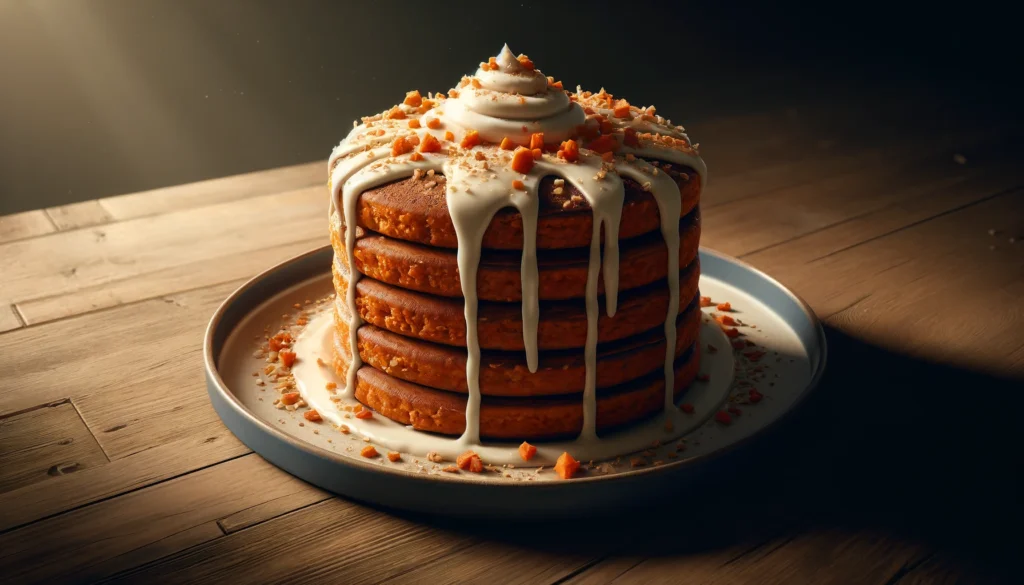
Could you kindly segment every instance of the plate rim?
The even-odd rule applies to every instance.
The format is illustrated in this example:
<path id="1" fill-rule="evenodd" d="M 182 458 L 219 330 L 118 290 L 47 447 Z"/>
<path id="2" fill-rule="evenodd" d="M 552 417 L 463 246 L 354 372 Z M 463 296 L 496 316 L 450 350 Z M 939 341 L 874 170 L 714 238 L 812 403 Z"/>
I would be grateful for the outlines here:
<path id="1" fill-rule="evenodd" d="M 797 305 L 813 327 L 820 357 L 811 378 L 790 407 L 749 435 L 710 452 L 654 467 L 628 470 L 612 474 L 574 478 L 570 481 L 554 482 L 498 482 L 470 476 L 455 477 L 442 474 L 425 474 L 366 462 L 334 452 L 294 437 L 270 424 L 250 411 L 227 386 L 216 365 L 219 355 L 214 355 L 214 341 L 223 325 L 226 314 L 241 296 L 288 265 L 295 264 L 332 250 L 332 246 L 328 244 L 294 256 L 276 264 L 252 277 L 233 291 L 216 309 L 206 328 L 203 341 L 203 357 L 208 393 L 213 404 L 214 393 L 237 415 L 263 433 L 311 455 L 360 470 L 386 474 L 396 479 L 426 482 L 430 485 L 445 483 L 460 485 L 476 485 L 490 489 L 538 488 L 553 489 L 569 489 L 574 486 L 597 482 L 604 485 L 620 481 L 629 481 L 654 475 L 662 475 L 705 464 L 723 457 L 759 439 L 791 418 L 818 386 L 826 368 L 828 354 L 827 341 L 822 323 L 808 304 L 791 290 L 773 277 L 743 261 L 701 245 L 697 256 L 709 255 L 727 263 L 734 264 L 762 279 L 782 292 Z M 232 433 L 237 435 L 214 405 L 219 418 Z M 258 454 L 259 450 L 241 441 Z M 229 330 L 222 335 L 226 341 Z"/>

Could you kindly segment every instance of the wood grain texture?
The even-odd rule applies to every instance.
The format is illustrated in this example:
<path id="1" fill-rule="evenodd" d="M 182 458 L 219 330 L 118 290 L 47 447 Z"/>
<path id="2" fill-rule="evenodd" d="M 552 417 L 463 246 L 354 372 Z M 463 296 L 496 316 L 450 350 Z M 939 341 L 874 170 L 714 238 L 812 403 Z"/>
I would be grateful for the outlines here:
<path id="1" fill-rule="evenodd" d="M 180 292 L 248 278 L 285 260 L 319 246 L 323 241 L 318 238 L 301 240 L 260 249 L 247 250 L 226 256 L 219 256 L 127 277 L 61 294 L 39 298 L 18 303 L 17 307 L 28 324 L 36 324 Z"/>
<path id="2" fill-rule="evenodd" d="M 331 494 L 307 484 L 305 484 L 295 491 L 239 511 L 220 519 L 217 523 L 223 532 L 229 534 L 308 506 L 322 502 L 332 497 Z"/>
<path id="3" fill-rule="evenodd" d="M 209 525 L 218 519 L 263 502 L 287 496 L 305 488 L 302 482 L 270 465 L 257 456 L 249 455 L 220 465 L 52 518 L 0 535 L 0 572 L 15 581 L 64 580 L 93 580 L 107 576 L 106 570 L 117 569 L 120 563 L 112 560 L 143 548 L 163 545 L 175 550 L 194 543 L 198 538 L 218 536 L 222 532 L 211 530 Z M 59 555 L 60 563 L 44 562 Z"/>
<path id="4" fill-rule="evenodd" d="M 21 318 L 16 312 L 17 309 L 12 305 L 4 306 L 0 305 L 0 333 L 1 333 L 22 327 L 23 323 Z"/>
<path id="5" fill-rule="evenodd" d="M 55 232 L 57 228 L 50 220 L 43 210 L 35 210 L 8 215 L 0 215 L 0 244 L 50 233 Z"/>
<path id="6" fill-rule="evenodd" d="M 322 186 L 321 195 L 326 190 L 327 170 L 325 160 L 313 162 L 175 186 L 106 198 L 100 201 L 102 206 L 115 220 L 123 220 L 206 206 L 315 186 Z"/>
<path id="7" fill-rule="evenodd" d="M 716 553 L 691 556 L 658 557 L 644 560 L 606 583 L 693 584 L 785 584 L 792 583 L 884 585 L 906 565 L 923 557 L 926 553 L 921 549 L 877 536 L 821 532 L 812 532 L 794 539 L 768 544 L 738 558 L 730 559 Z M 573 583 L 587 582 L 581 579 Z"/>
<path id="8" fill-rule="evenodd" d="M 437 585 L 471 583 L 494 583 L 531 585 L 538 583 L 554 583 L 568 577 L 575 571 L 585 567 L 590 557 L 583 555 L 566 555 L 494 542 L 482 542 L 458 551 L 381 582 L 389 585 L 408 584 Z"/>
<path id="9" fill-rule="evenodd" d="M 100 466 L 109 461 L 70 401 L 62 401 L 45 405 L 14 415 L 0 418 L 0 493 L 35 484 L 46 480 Z"/>
<path id="10" fill-rule="evenodd" d="M 97 199 L 45 209 L 46 213 L 60 231 L 75 229 L 103 224 L 111 221 L 112 217 Z"/>
<path id="11" fill-rule="evenodd" d="M 327 234 L 324 187 L 315 187 L 181 211 L 90 228 L 57 233 L 45 238 L 36 238 L 0 245 L 0 270 L 5 276 L 0 283 L 0 298 L 15 302 L 71 294 L 83 289 L 217 258 L 228 258 L 239 253 L 285 245 Z M 23 262 L 23 258 L 32 258 L 33 262 Z"/>
<path id="12" fill-rule="evenodd" d="M 471 537 L 432 528 L 428 523 L 405 520 L 339 499 L 329 500 L 196 547 L 119 576 L 114 582 L 221 583 L 225 578 L 237 583 L 322 581 L 355 585 L 383 582 L 472 544 Z"/>

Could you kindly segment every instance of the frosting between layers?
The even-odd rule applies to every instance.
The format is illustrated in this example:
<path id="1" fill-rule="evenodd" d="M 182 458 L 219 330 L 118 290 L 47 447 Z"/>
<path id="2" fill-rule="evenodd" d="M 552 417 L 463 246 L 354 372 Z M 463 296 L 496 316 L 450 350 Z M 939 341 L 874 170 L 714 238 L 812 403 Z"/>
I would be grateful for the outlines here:
<path id="1" fill-rule="evenodd" d="M 422 96 L 410 91 L 402 105 L 362 120 L 334 150 L 329 163 L 332 213 L 339 211 L 345 228 L 345 249 L 349 266 L 355 266 L 356 203 L 361 192 L 398 179 L 443 173 L 446 178 L 446 201 L 458 239 L 458 264 L 465 306 L 468 396 L 465 433 L 459 441 L 467 446 L 479 446 L 479 384 L 480 346 L 476 328 L 478 301 L 475 287 L 484 231 L 500 208 L 515 207 L 523 217 L 523 244 L 521 269 L 524 348 L 529 371 L 536 372 L 538 360 L 537 331 L 539 312 L 536 242 L 539 182 L 544 177 L 552 174 L 577 187 L 589 204 L 594 216 L 585 300 L 589 327 L 584 352 L 586 374 L 582 441 L 596 441 L 596 362 L 598 306 L 598 272 L 603 273 L 607 315 L 616 314 L 619 258 L 617 237 L 606 237 L 602 254 L 601 233 L 618 234 L 624 195 L 622 177 L 630 178 L 652 193 L 660 211 L 662 233 L 668 248 L 669 310 L 665 320 L 666 351 L 664 372 L 666 412 L 673 404 L 673 349 L 675 345 L 675 307 L 678 303 L 679 188 L 675 181 L 643 157 L 681 164 L 694 169 L 705 183 L 706 167 L 682 128 L 655 114 L 654 108 L 636 108 L 604 91 L 567 93 L 554 79 L 545 77 L 525 56 L 515 57 L 506 45 L 497 57 L 491 59 L 447 94 Z M 360 319 L 354 296 L 359 274 L 353 271 L 344 300 L 348 307 L 350 347 L 356 347 Z M 362 364 L 357 352 L 352 352 L 345 392 L 352 397 L 356 372 Z"/>

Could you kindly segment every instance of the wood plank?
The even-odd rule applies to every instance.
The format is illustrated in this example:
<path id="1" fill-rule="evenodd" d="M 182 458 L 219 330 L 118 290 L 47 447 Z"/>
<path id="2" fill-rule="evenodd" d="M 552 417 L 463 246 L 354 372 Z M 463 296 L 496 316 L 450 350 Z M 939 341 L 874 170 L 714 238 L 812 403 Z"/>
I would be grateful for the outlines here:
<path id="1" fill-rule="evenodd" d="M 11 416 L 0 418 L 0 493 L 102 465 L 109 461 L 70 401 L 63 401 L 58 403 L 48 404 Z"/>
<path id="2" fill-rule="evenodd" d="M 996 143 L 987 146 L 988 160 L 971 166 L 958 165 L 944 155 L 933 155 L 866 172 L 861 170 L 756 197 L 739 200 L 702 211 L 703 225 L 702 244 L 732 255 L 741 256 L 778 243 L 830 227 L 878 210 L 896 207 L 909 200 L 916 200 L 927 194 L 936 194 L 955 187 L 959 182 L 967 182 L 967 202 L 991 195 L 993 190 L 972 184 L 977 182 L 1003 189 L 1021 184 L 1024 180 L 1013 161 L 1020 155 L 1021 148 L 1003 149 Z"/>
<path id="3" fill-rule="evenodd" d="M 576 575 L 564 581 L 564 585 L 606 585 L 644 561 L 644 557 L 626 556 L 614 556 L 598 562 Z"/>
<path id="4" fill-rule="evenodd" d="M 0 298 L 18 302 L 43 297 L 71 294 L 83 289 L 162 270 L 311 239 L 327 236 L 326 199 L 323 186 L 256 198 L 66 232 L 0 245 L 0 271 L 6 276 L 0 283 Z"/>
<path id="5" fill-rule="evenodd" d="M 60 231 L 62 231 L 104 224 L 112 220 L 111 216 L 96 199 L 62 206 L 52 207 L 45 210 L 46 213 Z"/>
<path id="6" fill-rule="evenodd" d="M 183 530 L 101 562 L 89 567 L 88 574 L 101 576 L 113 575 L 145 564 L 215 539 L 221 537 L 223 533 L 216 522 L 207 522 Z"/>
<path id="7" fill-rule="evenodd" d="M 835 532 L 813 531 L 778 546 L 766 546 L 730 562 L 723 562 L 722 556 L 714 553 L 689 556 L 667 556 L 647 559 L 614 578 L 610 583 L 737 584 L 813 583 L 824 585 L 831 583 L 884 585 L 907 564 L 923 557 L 926 553 L 920 548 L 887 538 L 869 535 Z"/>
<path id="8" fill-rule="evenodd" d="M 135 417 L 112 420 L 90 418 L 90 401 L 80 402 L 90 396 L 109 395 L 111 401 L 130 401 L 135 391 L 156 399 L 159 394 L 180 404 L 202 397 L 204 404 L 201 353 L 202 334 L 214 308 L 239 285 L 238 281 L 212 287 L 120 307 L 114 310 L 91 314 L 59 322 L 21 329 L 0 335 L 0 355 L 16 355 L 31 347 L 31 359 L 17 360 L 7 365 L 7 387 L 18 390 L 0 392 L 0 414 L 21 411 L 40 404 L 72 397 L 90 428 L 97 428 L 97 439 L 113 460 L 124 454 L 120 449 L 112 449 L 111 438 L 119 433 L 104 431 L 120 423 L 131 425 Z M 177 436 L 160 437 L 171 441 Z"/>
<path id="9" fill-rule="evenodd" d="M 326 501 L 215 540 L 116 577 L 112 582 L 163 582 L 167 580 L 197 584 L 222 582 L 228 575 L 233 582 L 299 582 L 315 580 L 350 584 L 377 583 L 402 574 L 473 543 L 472 536 L 441 530 L 427 523 L 406 520 L 333 497 Z"/>
<path id="10" fill-rule="evenodd" d="M 0 494 L 0 505 L 5 511 L 0 517 L 0 532 L 58 514 L 192 472 L 249 453 L 248 449 L 224 427 L 217 429 L 206 428 L 208 435 L 189 428 L 184 438 L 172 441 L 111 462 L 101 467 L 94 467 Z"/>
<path id="11" fill-rule="evenodd" d="M 225 429 L 206 399 L 201 352 L 202 334 L 213 309 L 239 284 L 235 282 L 11 332 L 0 336 L 0 354 L 7 355 L 32 347 L 32 359 L 14 361 L 9 367 L 7 385 L 18 392 L 0 392 L 0 412 L 18 412 L 42 402 L 71 397 L 112 462 L 101 471 L 86 470 L 0 495 L 0 506 L 12 504 L 1 520 L 4 526 L 16 525 L 246 453 L 247 449 Z"/>
<path id="12" fill-rule="evenodd" d="M 13 330 L 22 327 L 23 323 L 20 317 L 16 313 L 16 308 L 12 305 L 8 305 L 6 306 L 0 305 L 0 333 Z"/>
<path id="13" fill-rule="evenodd" d="M 8 215 L 0 215 L 0 244 L 55 232 L 56 228 L 41 209 Z"/>
<path id="14" fill-rule="evenodd" d="M 582 554 L 565 554 L 496 542 L 480 542 L 472 546 L 455 551 L 451 554 L 431 561 L 412 570 L 381 582 L 388 584 L 428 584 L 432 585 L 474 583 L 494 583 L 531 585 L 541 583 L 557 583 L 588 564 L 590 556 Z"/>
<path id="15" fill-rule="evenodd" d="M 960 561 L 949 558 L 947 555 L 935 554 L 908 570 L 896 583 L 900 585 L 952 585 L 966 583 L 984 583 L 992 585 L 1004 583 L 1008 584 L 1021 582 L 1021 577 L 1024 572 L 1017 568 L 1015 576 L 999 571 L 991 563 L 979 562 L 975 560 Z"/>
<path id="16" fill-rule="evenodd" d="M 326 158 L 324 160 L 214 179 L 101 199 L 101 206 L 117 221 L 222 203 L 315 186 L 322 186 L 321 195 L 325 197 L 327 177 Z"/>
<path id="17" fill-rule="evenodd" d="M 224 533 L 230 534 L 302 508 L 325 501 L 333 496 L 329 493 L 307 484 L 303 488 L 287 495 L 267 501 L 237 512 L 219 520 L 218 524 Z"/>
<path id="18" fill-rule="evenodd" d="M 324 244 L 322 237 L 287 243 L 267 248 L 250 250 L 226 256 L 220 256 L 141 274 L 77 290 L 72 293 L 50 296 L 22 302 L 16 305 L 28 324 L 36 324 L 184 291 L 249 278 L 283 261 Z"/>
<path id="19" fill-rule="evenodd" d="M 0 535 L 0 572 L 14 581 L 34 581 L 68 579 L 87 581 L 105 577 L 107 569 L 121 566 L 125 559 L 107 566 L 102 563 L 194 529 L 184 543 L 194 543 L 195 536 L 214 536 L 219 533 L 203 527 L 231 513 L 273 499 L 285 497 L 304 487 L 301 481 L 274 467 L 255 455 L 249 455 L 163 483 L 52 518 Z M 172 539 L 173 548 L 182 546 L 182 542 Z M 60 557 L 60 563 L 51 562 Z"/>
<path id="20" fill-rule="evenodd" d="M 1024 208 L 1024 190 L 1014 190 L 872 240 L 806 260 L 806 243 L 798 240 L 756 254 L 749 259 L 769 271 L 810 302 L 817 312 L 842 330 L 905 353 L 1003 375 L 1022 376 L 1024 371 L 1012 357 L 1024 343 L 1020 330 L 1024 315 L 1014 289 L 1024 277 L 1024 257 L 1015 248 L 988 250 L 990 228 L 1023 229 L 1020 210 Z M 803 264 L 789 256 L 805 257 Z"/>

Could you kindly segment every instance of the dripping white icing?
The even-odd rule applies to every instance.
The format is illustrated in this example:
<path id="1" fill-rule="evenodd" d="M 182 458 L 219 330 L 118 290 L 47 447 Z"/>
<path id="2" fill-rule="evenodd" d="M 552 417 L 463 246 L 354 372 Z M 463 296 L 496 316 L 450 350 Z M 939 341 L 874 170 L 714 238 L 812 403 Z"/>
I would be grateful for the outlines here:
<path id="1" fill-rule="evenodd" d="M 586 376 L 582 405 L 585 423 L 578 441 L 581 445 L 596 441 L 596 362 L 599 312 L 598 273 L 603 273 L 605 308 L 609 318 L 616 313 L 619 264 L 618 232 L 625 191 L 620 174 L 636 181 L 652 192 L 661 216 L 661 231 L 668 249 L 669 306 L 665 321 L 665 416 L 673 416 L 674 356 L 679 295 L 678 263 L 680 191 L 672 177 L 636 157 L 648 157 L 693 168 L 705 184 L 706 168 L 682 129 L 647 109 L 631 108 L 625 117 L 616 117 L 609 94 L 577 91 L 573 96 L 551 84 L 541 72 L 524 66 L 505 45 L 492 68 L 484 65 L 446 98 L 411 99 L 382 114 L 364 119 L 333 152 L 330 162 L 332 195 L 330 215 L 337 213 L 345 232 L 347 287 L 344 305 L 348 312 L 351 355 L 344 395 L 353 397 L 357 371 L 362 364 L 357 347 L 357 330 L 362 323 L 356 302 L 359 273 L 355 268 L 355 232 L 358 196 L 365 190 L 423 171 L 443 172 L 446 178 L 446 202 L 458 239 L 458 265 L 465 306 L 468 393 L 465 432 L 458 441 L 459 448 L 480 446 L 479 412 L 481 396 L 479 384 L 480 345 L 477 333 L 477 274 L 484 232 L 495 214 L 504 207 L 515 207 L 522 215 L 524 238 L 521 271 L 524 346 L 529 370 L 535 373 L 538 361 L 537 332 L 539 312 L 536 240 L 540 180 L 552 174 L 574 185 L 584 196 L 594 213 L 585 301 L 588 326 L 584 351 Z M 578 161 L 569 163 L 545 152 L 526 175 L 511 169 L 512 152 L 496 147 L 505 137 L 517 145 L 528 145 L 534 133 L 542 133 L 545 145 L 573 138 L 583 144 Z M 600 128 L 602 118 L 616 138 L 616 154 L 610 161 L 585 148 L 591 143 L 580 139 L 581 131 L 590 136 Z M 440 151 L 419 153 L 413 149 L 429 135 L 441 142 Z M 463 149 L 458 143 L 474 130 L 484 143 Z M 638 133 L 632 146 L 625 144 L 625 131 Z M 414 143 L 412 149 L 395 146 L 407 141 Z M 419 121 L 418 128 L 409 126 L 409 120 Z M 605 234 L 603 255 L 601 248 L 602 230 Z M 426 123 L 437 120 L 433 129 Z"/>

